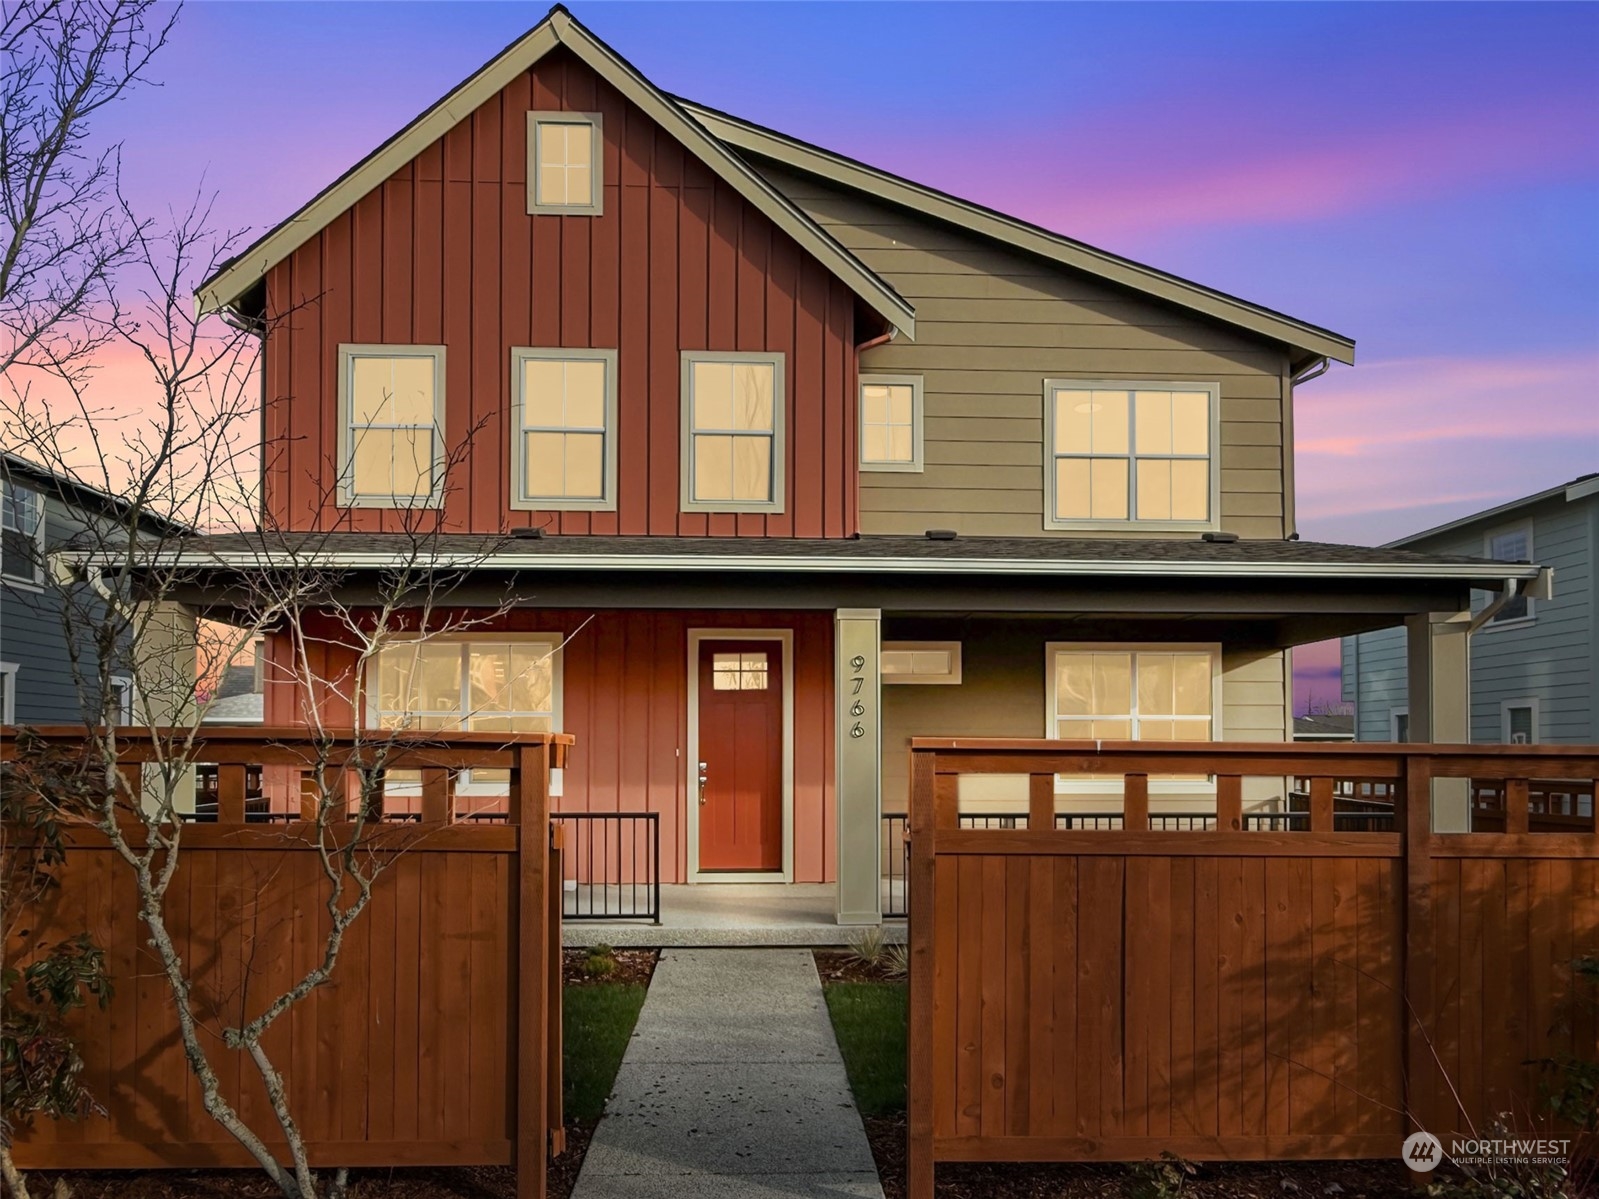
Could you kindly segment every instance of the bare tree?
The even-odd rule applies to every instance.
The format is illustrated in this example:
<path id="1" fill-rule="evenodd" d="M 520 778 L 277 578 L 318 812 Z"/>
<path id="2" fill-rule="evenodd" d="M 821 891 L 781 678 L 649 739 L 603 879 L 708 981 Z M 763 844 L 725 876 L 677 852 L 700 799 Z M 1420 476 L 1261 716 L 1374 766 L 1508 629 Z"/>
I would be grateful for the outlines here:
<path id="1" fill-rule="evenodd" d="M 19 370 L 31 367 L 78 376 L 91 369 L 95 349 L 112 336 L 116 308 L 111 278 L 128 254 L 139 227 L 115 200 L 120 147 L 94 148 L 90 133 L 100 111 L 145 80 L 151 60 L 166 42 L 177 16 L 175 7 L 163 15 L 152 0 L 23 0 L 0 6 L 0 218 L 0 373 L 19 388 Z"/>

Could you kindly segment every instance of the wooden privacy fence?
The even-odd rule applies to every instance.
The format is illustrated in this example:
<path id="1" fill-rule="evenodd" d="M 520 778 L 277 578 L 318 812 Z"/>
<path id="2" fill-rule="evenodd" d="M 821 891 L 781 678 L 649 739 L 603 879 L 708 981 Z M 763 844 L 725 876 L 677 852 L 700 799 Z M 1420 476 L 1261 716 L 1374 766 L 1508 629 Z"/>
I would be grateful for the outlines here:
<path id="1" fill-rule="evenodd" d="M 454 734 L 396 740 L 383 733 L 389 767 L 422 771 L 423 811 L 386 819 L 379 797 L 360 832 L 362 851 L 384 861 L 368 908 L 349 929 L 331 980 L 281 1017 L 263 1043 L 285 1076 L 290 1106 L 316 1166 L 515 1165 L 522 1197 L 543 1196 L 548 1151 L 561 1140 L 560 846 L 549 821 L 549 771 L 565 764 L 571 736 Z M 222 1029 L 252 1018 L 316 964 L 331 925 L 316 822 L 246 823 L 246 780 L 257 766 L 299 772 L 319 761 L 335 781 L 371 762 L 375 747 L 347 735 L 313 741 L 304 730 L 207 728 L 188 759 L 215 765 L 216 810 L 211 822 L 181 824 L 179 859 L 163 912 L 194 985 L 194 1005 L 225 1099 L 288 1160 L 255 1067 L 222 1041 Z M 71 1020 L 85 1059 L 84 1082 L 108 1114 L 79 1121 L 39 1121 L 14 1150 L 23 1168 L 252 1166 L 251 1159 L 206 1112 L 179 1038 L 174 1002 L 141 922 L 133 873 L 101 832 L 76 826 L 59 880 L 23 944 L 8 946 L 8 961 L 25 962 L 30 946 L 89 932 L 106 951 L 115 993 L 108 1012 L 92 1007 Z M 450 776 L 471 768 L 509 772 L 508 808 L 501 823 L 455 820 Z M 121 762 L 129 778 L 154 754 L 151 733 L 129 729 Z M 83 730 L 49 730 L 23 746 L 29 754 L 81 747 Z M 16 734 L 0 729 L 0 758 L 13 761 L 9 785 L 27 785 Z M 349 844 L 357 825 L 328 822 L 326 844 Z"/>
<path id="2" fill-rule="evenodd" d="M 935 1161 L 1137 1160 L 1170 1151 L 1192 1159 L 1391 1157 L 1416 1127 L 1441 1135 L 1487 1130 L 1499 1112 L 1537 1118 L 1541 1059 L 1572 1053 L 1599 1058 L 1594 1012 L 1574 992 L 1570 961 L 1599 950 L 1599 840 L 1590 811 L 1582 832 L 1529 832 L 1528 794 L 1543 780 L 1588 780 L 1599 774 L 1599 748 L 1390 745 L 1161 744 L 919 739 L 911 741 L 909 1196 L 930 1199 Z M 1056 773 L 1124 776 L 1125 828 L 1110 832 L 1056 827 Z M 1474 779 L 1502 790 L 1504 833 L 1433 834 L 1428 800 L 1435 779 Z M 961 774 L 1030 775 L 1028 817 L 1015 829 L 960 828 L 957 785 Z M 1218 798 L 1215 824 L 1181 832 L 1149 829 L 1150 775 L 1210 775 Z M 1310 816 L 1304 831 L 1250 831 L 1241 808 L 1242 777 L 1308 778 Z M 1334 793 L 1351 780 L 1391 784 L 1396 831 L 1335 831 Z"/>

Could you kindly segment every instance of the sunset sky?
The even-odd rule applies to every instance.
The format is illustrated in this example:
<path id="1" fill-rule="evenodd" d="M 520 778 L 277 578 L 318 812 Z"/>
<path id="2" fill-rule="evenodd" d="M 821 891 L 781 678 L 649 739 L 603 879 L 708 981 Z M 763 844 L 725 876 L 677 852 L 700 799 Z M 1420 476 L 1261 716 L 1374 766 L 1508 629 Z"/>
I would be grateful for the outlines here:
<path id="1" fill-rule="evenodd" d="M 1306 538 L 1375 544 L 1599 468 L 1599 5 L 1581 4 L 713 5 L 574 3 L 573 13 L 662 87 L 1356 338 L 1360 362 L 1305 387 L 1297 405 L 1299 525 Z M 217 192 L 220 222 L 259 229 L 279 220 L 544 15 L 542 4 L 193 4 L 155 70 L 164 86 L 142 92 L 111 114 L 104 131 L 125 141 L 124 172 L 134 199 L 148 208 L 184 202 L 198 185 Z M 1326 652 L 1299 652 L 1299 701 L 1336 698 L 1336 658 Z"/>

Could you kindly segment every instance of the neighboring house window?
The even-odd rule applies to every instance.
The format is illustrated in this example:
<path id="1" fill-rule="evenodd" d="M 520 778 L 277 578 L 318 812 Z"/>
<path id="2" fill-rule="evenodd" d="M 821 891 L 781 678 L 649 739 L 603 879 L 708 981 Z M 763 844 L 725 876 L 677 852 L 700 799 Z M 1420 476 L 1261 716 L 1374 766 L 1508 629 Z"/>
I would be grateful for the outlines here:
<path id="1" fill-rule="evenodd" d="M 940 642 L 884 642 L 881 647 L 880 676 L 882 684 L 959 684 L 961 680 L 961 643 L 957 641 Z"/>
<path id="2" fill-rule="evenodd" d="M 1526 524 L 1489 533 L 1485 539 L 1485 556 L 1491 559 L 1508 562 L 1532 562 L 1533 549 L 1531 524 Z M 1485 627 L 1491 627 L 1512 622 L 1530 620 L 1533 616 L 1533 601 L 1524 594 L 1519 594 L 1502 607 Z"/>
<path id="3" fill-rule="evenodd" d="M 860 379 L 860 467 L 867 471 L 920 472 L 923 468 L 923 382 L 920 376 L 861 374 Z"/>
<path id="4" fill-rule="evenodd" d="M 15 723 L 16 687 L 16 677 L 20 666 L 14 663 L 0 662 L 0 724 L 11 725 Z"/>
<path id="5" fill-rule="evenodd" d="M 512 349 L 514 427 L 520 432 L 513 453 L 513 508 L 615 510 L 616 459 L 616 350 Z"/>
<path id="6" fill-rule="evenodd" d="M 368 726 L 382 729 L 522 733 L 560 730 L 559 636 L 552 634 L 502 634 L 398 641 L 380 649 L 368 671 Z M 507 771 L 482 769 L 468 773 L 458 790 L 469 794 L 472 787 L 503 793 Z M 413 785 L 420 779 L 416 771 L 392 771 L 389 784 Z"/>
<path id="7" fill-rule="evenodd" d="M 603 184 L 602 115 L 564 112 L 529 112 L 528 117 L 528 151 L 529 159 L 528 212 L 534 214 L 597 215 L 602 211 Z"/>
<path id="8" fill-rule="evenodd" d="M 128 676 L 111 676 L 108 681 L 108 692 L 106 702 L 106 718 L 109 723 L 126 726 L 134 723 L 135 695 L 134 680 Z"/>
<path id="9" fill-rule="evenodd" d="M 1534 697 L 1504 701 L 1501 706 L 1502 740 L 1505 744 L 1535 745 L 1539 743 L 1539 701 Z"/>
<path id="10" fill-rule="evenodd" d="M 1153 529 L 1181 529 L 1215 525 L 1218 481 L 1213 458 L 1219 419 L 1219 390 L 1211 384 L 1115 384 L 1053 379 L 1045 381 L 1046 527 L 1061 529 L 1096 528 L 1111 524 L 1130 524 Z"/>
<path id="11" fill-rule="evenodd" d="M 1219 680 L 1219 651 L 1213 646 L 1080 646 L 1050 645 L 1049 709 L 1051 714 L 1048 736 L 1064 739 L 1207 741 L 1213 739 Z"/>
<path id="12" fill-rule="evenodd" d="M 1390 717 L 1391 723 L 1391 740 L 1397 743 L 1409 743 L 1410 737 L 1409 710 L 1393 710 Z"/>
<path id="13" fill-rule="evenodd" d="M 444 346 L 343 345 L 339 346 L 339 403 L 340 503 L 346 507 L 436 507 L 442 502 L 444 483 Z"/>
<path id="14" fill-rule="evenodd" d="M 0 574 L 7 579 L 36 585 L 43 581 L 44 550 L 44 506 L 39 493 L 0 480 Z"/>
<path id="15" fill-rule="evenodd" d="M 684 352 L 683 357 L 683 429 L 682 508 L 687 511 L 728 512 L 781 512 L 784 494 L 784 359 L 782 354 Z"/>

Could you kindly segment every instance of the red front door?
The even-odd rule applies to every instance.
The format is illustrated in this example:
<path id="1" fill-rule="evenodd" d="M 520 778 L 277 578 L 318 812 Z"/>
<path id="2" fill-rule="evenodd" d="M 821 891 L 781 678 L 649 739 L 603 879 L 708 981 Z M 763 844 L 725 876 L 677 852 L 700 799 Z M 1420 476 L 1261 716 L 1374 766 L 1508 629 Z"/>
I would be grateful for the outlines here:
<path id="1" fill-rule="evenodd" d="M 701 641 L 698 668 L 698 793 L 689 799 L 698 805 L 699 867 L 702 872 L 775 871 L 782 870 L 783 812 L 782 777 L 783 729 L 782 646 L 776 641 Z"/>

